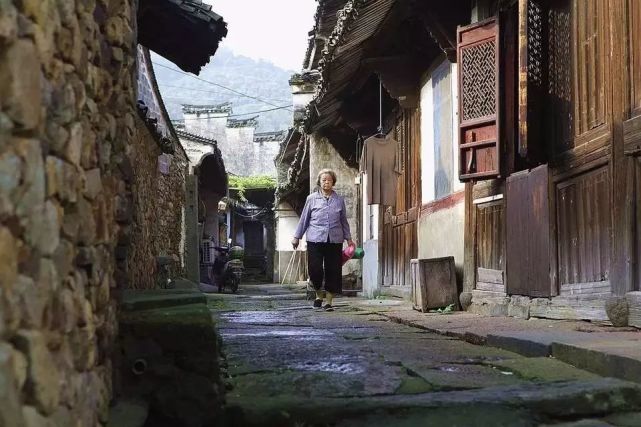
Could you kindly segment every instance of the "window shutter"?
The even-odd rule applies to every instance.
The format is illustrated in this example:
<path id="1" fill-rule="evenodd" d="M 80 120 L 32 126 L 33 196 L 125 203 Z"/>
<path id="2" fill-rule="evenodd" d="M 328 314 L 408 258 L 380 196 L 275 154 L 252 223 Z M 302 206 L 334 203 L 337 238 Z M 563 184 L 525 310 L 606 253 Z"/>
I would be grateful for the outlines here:
<path id="1" fill-rule="evenodd" d="M 500 61 L 499 24 L 496 17 L 475 24 L 459 28 L 457 35 L 457 49 L 459 69 L 459 79 L 458 83 L 459 93 L 459 177 L 461 181 L 476 179 L 488 179 L 500 176 L 501 160 L 499 120 L 500 100 L 499 86 L 500 78 L 499 67 Z"/>

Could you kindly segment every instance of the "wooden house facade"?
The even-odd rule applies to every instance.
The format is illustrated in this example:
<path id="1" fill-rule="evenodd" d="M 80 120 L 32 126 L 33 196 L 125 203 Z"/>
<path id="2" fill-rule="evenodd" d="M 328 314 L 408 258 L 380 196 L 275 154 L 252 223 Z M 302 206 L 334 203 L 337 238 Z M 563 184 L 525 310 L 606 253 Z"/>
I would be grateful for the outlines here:
<path id="1" fill-rule="evenodd" d="M 320 76 L 315 98 L 311 101 L 304 121 L 307 131 L 324 135 L 354 168 L 363 139 L 376 132 L 381 114 L 384 131 L 397 140 L 402 167 L 395 205 L 386 207 L 361 205 L 362 242 L 377 242 L 368 248 L 376 252 L 372 262 L 363 264 L 363 282 L 375 280 L 376 292 L 407 296 L 410 284 L 409 261 L 414 258 L 455 255 L 464 308 L 487 314 L 606 320 L 606 301 L 641 289 L 641 41 L 641 4 L 635 0 L 454 0 L 447 3 L 404 0 L 351 1 L 323 2 L 336 8 L 334 31 L 323 38 L 323 49 L 307 65 Z M 451 91 L 443 79 L 453 82 Z M 448 232 L 439 235 L 439 226 Z"/>
<path id="2" fill-rule="evenodd" d="M 505 298 L 512 295 L 529 296 L 524 309 L 528 315 L 606 320 L 605 301 L 639 289 L 639 116 L 639 41 L 633 37 L 641 19 L 641 8 L 635 0 L 565 0 L 553 1 L 521 0 L 493 12 L 491 17 L 474 25 L 458 28 L 459 100 L 460 179 L 466 182 L 465 290 L 473 292 L 473 306 L 504 305 L 507 312 L 514 301 Z M 476 57 L 483 49 L 493 61 L 478 61 Z"/>

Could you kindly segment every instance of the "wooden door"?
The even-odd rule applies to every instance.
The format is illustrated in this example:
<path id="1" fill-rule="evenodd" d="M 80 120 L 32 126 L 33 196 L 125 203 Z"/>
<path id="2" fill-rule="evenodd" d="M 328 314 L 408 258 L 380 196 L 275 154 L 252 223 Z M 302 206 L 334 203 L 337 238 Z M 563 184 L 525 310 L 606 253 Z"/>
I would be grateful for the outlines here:
<path id="1" fill-rule="evenodd" d="M 549 190 L 549 172 L 546 164 L 531 171 L 525 171 L 508 177 L 506 185 L 506 192 L 507 242 L 507 252 L 506 281 L 508 294 L 525 295 L 536 297 L 549 297 L 557 294 L 557 290 L 550 277 L 550 233 Z"/>
<path id="2" fill-rule="evenodd" d="M 383 285 L 388 286 L 410 286 L 410 260 L 416 258 L 418 254 L 417 235 L 417 221 L 420 204 L 420 172 L 420 114 L 418 110 L 401 110 L 397 117 L 392 136 L 398 141 L 398 157 L 402 173 L 398 180 L 396 201 L 394 206 L 387 207 L 384 213 L 383 226 L 381 241 Z"/>

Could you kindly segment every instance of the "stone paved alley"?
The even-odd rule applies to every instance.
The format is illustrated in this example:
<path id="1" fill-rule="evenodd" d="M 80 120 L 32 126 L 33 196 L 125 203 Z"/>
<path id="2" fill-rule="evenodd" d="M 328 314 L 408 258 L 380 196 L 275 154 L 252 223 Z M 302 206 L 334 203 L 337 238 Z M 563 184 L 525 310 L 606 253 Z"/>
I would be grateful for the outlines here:
<path id="1" fill-rule="evenodd" d="M 551 358 L 530 358 L 492 347 L 474 345 L 460 340 L 392 322 L 376 311 L 363 309 L 356 298 L 341 298 L 334 313 L 311 311 L 302 291 L 273 285 L 244 286 L 240 295 L 209 295 L 209 301 L 222 336 L 227 359 L 230 390 L 227 395 L 229 425 L 381 425 L 510 426 L 567 425 L 596 426 L 618 425 L 625 426 L 639 425 L 639 414 L 624 413 L 641 404 L 641 395 L 637 386 L 618 380 L 600 377 Z"/>

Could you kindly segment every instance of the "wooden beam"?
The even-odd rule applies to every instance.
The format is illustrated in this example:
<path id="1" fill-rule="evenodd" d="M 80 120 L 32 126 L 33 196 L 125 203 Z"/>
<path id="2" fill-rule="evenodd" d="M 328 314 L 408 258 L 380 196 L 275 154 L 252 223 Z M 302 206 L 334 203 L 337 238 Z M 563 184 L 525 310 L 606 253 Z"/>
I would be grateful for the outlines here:
<path id="1" fill-rule="evenodd" d="M 519 155 L 523 158 L 527 157 L 528 143 L 528 95 L 527 91 L 528 85 L 528 45 L 527 41 L 528 35 L 527 29 L 528 25 L 527 9 L 529 0 L 519 0 L 518 7 L 518 97 L 518 149 Z"/>

